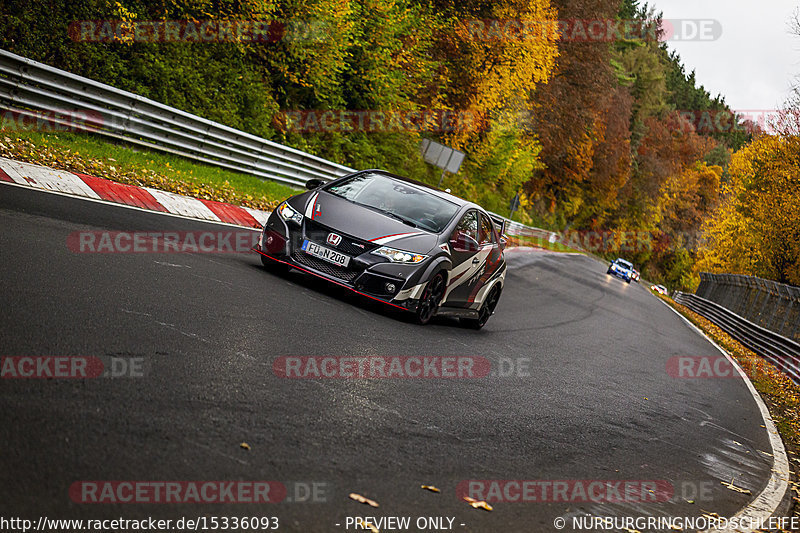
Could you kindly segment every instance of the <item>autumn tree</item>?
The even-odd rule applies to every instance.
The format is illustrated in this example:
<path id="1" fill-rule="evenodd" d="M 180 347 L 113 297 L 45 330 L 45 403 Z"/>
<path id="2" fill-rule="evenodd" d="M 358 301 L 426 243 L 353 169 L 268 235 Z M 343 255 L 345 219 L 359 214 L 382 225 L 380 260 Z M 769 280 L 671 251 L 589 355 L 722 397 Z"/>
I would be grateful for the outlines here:
<path id="1" fill-rule="evenodd" d="M 605 123 L 615 92 L 615 76 L 610 63 L 609 42 L 566 38 L 560 41 L 558 63 L 552 81 L 536 90 L 531 125 L 542 143 L 541 159 L 544 167 L 533 175 L 524 189 L 531 199 L 539 217 L 560 226 L 577 217 L 582 217 L 585 204 L 584 196 L 593 166 L 597 146 L 605 137 Z M 554 4 L 561 20 L 614 19 L 619 6 L 619 0 L 583 0 L 577 1 L 557 0 Z"/>
<path id="2" fill-rule="evenodd" d="M 697 269 L 703 271 L 749 274 L 800 286 L 800 138 L 795 136 L 761 135 L 748 145 L 734 154 L 730 166 L 730 182 L 725 186 L 722 203 L 703 226 L 704 240 L 700 250 Z"/>

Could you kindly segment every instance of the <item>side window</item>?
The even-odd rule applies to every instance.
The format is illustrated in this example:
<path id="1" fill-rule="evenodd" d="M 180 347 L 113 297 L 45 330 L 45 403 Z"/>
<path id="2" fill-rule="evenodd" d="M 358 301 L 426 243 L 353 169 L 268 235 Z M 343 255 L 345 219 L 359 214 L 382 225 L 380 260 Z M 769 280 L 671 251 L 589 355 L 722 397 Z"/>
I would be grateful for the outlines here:
<path id="1" fill-rule="evenodd" d="M 456 229 L 456 232 L 461 232 L 475 240 L 477 243 L 478 239 L 478 214 L 475 210 L 467 212 L 459 222 Z"/>
<path id="2" fill-rule="evenodd" d="M 493 225 L 490 219 L 481 213 L 480 218 L 481 225 L 480 226 L 479 240 L 478 241 L 480 245 L 489 244 L 495 242 L 493 229 Z"/>

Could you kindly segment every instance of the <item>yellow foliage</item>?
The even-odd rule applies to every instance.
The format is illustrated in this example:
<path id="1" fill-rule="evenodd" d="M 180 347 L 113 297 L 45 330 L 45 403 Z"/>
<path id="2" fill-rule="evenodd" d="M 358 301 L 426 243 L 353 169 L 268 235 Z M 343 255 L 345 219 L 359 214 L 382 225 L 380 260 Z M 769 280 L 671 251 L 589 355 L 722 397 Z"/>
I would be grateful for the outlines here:
<path id="1" fill-rule="evenodd" d="M 491 32 L 487 32 L 488 39 L 474 39 L 462 29 L 456 32 L 461 40 L 460 52 L 463 56 L 463 63 L 470 66 L 471 87 L 466 88 L 467 100 L 461 104 L 492 122 L 497 122 L 499 115 L 510 112 L 524 117 L 529 110 L 529 96 L 537 84 L 546 83 L 553 72 L 558 51 L 556 32 L 541 32 L 533 36 L 522 33 L 515 38 L 491 38 Z M 499 22 L 512 20 L 523 25 L 526 21 L 541 25 L 554 24 L 558 13 L 548 0 L 513 0 L 492 4 L 491 19 Z M 455 133 L 450 144 L 457 148 L 465 146 L 475 131 L 463 131 Z"/>
<path id="2" fill-rule="evenodd" d="M 703 243 L 700 249 L 697 270 L 748 274 L 800 285 L 800 138 L 762 135 L 733 155 L 730 166 L 730 178 L 724 189 L 722 202 L 714 214 L 703 226 Z"/>

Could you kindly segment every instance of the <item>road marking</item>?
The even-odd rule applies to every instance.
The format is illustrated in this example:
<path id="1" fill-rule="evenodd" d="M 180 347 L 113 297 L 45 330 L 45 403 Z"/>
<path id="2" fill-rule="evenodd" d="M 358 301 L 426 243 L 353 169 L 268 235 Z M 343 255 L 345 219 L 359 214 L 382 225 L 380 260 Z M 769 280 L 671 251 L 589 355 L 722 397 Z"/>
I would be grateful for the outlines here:
<path id="1" fill-rule="evenodd" d="M 272 212 L 267 212 L 260 210 L 254 209 L 244 206 L 241 207 L 250 214 L 258 222 L 262 225 L 265 225 L 271 213 Z"/>
<path id="2" fill-rule="evenodd" d="M 62 192 L 82 196 L 99 199 L 101 197 L 77 176 L 71 173 L 7 159 L 0 157 L 0 165 L 9 177 L 16 183 L 30 187 Z"/>
<path id="3" fill-rule="evenodd" d="M 221 221 L 207 206 L 197 199 L 176 194 L 147 187 L 144 187 L 154 198 L 170 212 L 175 213 L 182 214 L 186 216 L 214 221 Z"/>
<path id="4" fill-rule="evenodd" d="M 674 308 L 659 298 L 658 300 L 676 314 L 695 331 L 706 339 L 724 355 L 738 372 L 742 378 L 760 410 L 772 449 L 773 465 L 767 485 L 757 497 L 733 516 L 738 519 L 748 520 L 752 523 L 764 522 L 775 513 L 782 502 L 788 489 L 789 471 L 789 461 L 782 440 L 764 402 L 745 373 L 735 360 L 721 347 L 700 329 Z M 724 530 L 707 530 L 702 533 L 717 533 Z M 742 533 L 757 532 L 755 528 Z"/>
<path id="5" fill-rule="evenodd" d="M 139 211 L 139 212 L 165 216 L 206 223 L 246 229 L 257 232 L 262 231 L 258 228 L 252 228 L 230 223 L 219 221 L 200 219 L 194 217 L 168 212 L 155 211 L 135 206 L 98 199 L 86 197 L 76 196 L 72 194 L 46 189 L 33 188 L 29 186 L 10 182 L 0 181 L 0 184 L 15 187 L 68 197 L 77 200 L 89 201 L 115 207 Z"/>
<path id="6" fill-rule="evenodd" d="M 209 221 L 239 227 L 252 228 L 248 215 L 263 226 L 272 212 L 265 211 L 218 202 L 209 202 L 211 206 L 199 199 L 151 188 L 120 184 L 111 180 L 85 175 L 79 175 L 69 172 L 0 157 L 0 182 L 7 184 L 97 201 L 111 205 L 139 209 L 140 211 L 159 212 L 166 210 L 168 214 L 188 219 Z M 149 209 L 141 197 L 149 198 L 151 204 Z M 222 219 L 214 210 L 223 213 Z M 101 188 L 100 194 L 92 186 Z M 119 198 L 114 194 L 123 194 Z M 137 198 L 127 198 L 132 195 Z"/>

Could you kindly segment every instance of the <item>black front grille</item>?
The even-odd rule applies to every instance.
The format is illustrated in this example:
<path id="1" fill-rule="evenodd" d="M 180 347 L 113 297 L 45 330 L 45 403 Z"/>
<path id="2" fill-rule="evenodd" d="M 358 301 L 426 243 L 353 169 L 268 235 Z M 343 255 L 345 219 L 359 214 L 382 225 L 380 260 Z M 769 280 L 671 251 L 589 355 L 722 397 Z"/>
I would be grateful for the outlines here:
<path id="1" fill-rule="evenodd" d="M 331 276 L 351 283 L 360 273 L 360 272 L 346 268 L 340 267 L 305 253 L 305 252 L 298 250 L 292 254 L 292 258 L 299 263 Z"/>
<path id="2" fill-rule="evenodd" d="M 375 249 L 379 246 L 368 241 L 351 237 L 310 220 L 306 220 L 305 235 L 307 239 L 314 242 L 351 256 L 357 256 Z M 336 233 L 342 237 L 341 242 L 336 246 L 327 243 L 327 237 L 331 232 Z"/>

